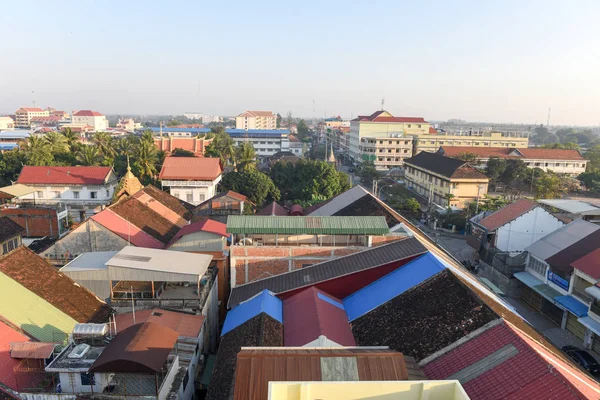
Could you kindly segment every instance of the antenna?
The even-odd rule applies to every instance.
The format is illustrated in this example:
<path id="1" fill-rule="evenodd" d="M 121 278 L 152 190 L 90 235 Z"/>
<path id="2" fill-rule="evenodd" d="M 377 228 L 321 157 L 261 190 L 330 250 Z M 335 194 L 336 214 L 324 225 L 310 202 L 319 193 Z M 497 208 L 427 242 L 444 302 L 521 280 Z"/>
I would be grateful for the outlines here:
<path id="1" fill-rule="evenodd" d="M 547 120 L 547 124 L 546 128 L 549 128 L 550 118 L 551 111 L 551 107 L 549 107 L 548 115 Z"/>
<path id="2" fill-rule="evenodd" d="M 162 126 L 163 128 L 163 123 L 161 120 L 159 124 L 160 128 L 160 132 L 161 144 L 161 149 L 162 147 L 162 143 L 163 133 Z"/>
<path id="3" fill-rule="evenodd" d="M 383 97 L 381 100 L 381 109 L 383 112 L 384 108 L 385 100 Z"/>
<path id="4" fill-rule="evenodd" d="M 35 109 L 36 105 L 35 96 L 34 97 L 35 91 L 30 92 L 32 93 L 33 106 Z"/>

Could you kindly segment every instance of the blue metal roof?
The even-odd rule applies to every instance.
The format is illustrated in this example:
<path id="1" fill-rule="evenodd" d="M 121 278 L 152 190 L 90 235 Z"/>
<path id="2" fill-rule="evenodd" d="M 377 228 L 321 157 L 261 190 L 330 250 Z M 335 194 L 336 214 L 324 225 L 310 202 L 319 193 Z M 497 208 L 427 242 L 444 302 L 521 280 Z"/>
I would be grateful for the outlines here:
<path id="1" fill-rule="evenodd" d="M 445 267 L 435 256 L 428 252 L 416 259 L 383 277 L 351 295 L 345 298 L 343 301 L 349 321 L 352 321 L 382 305 L 445 269 Z"/>
<path id="2" fill-rule="evenodd" d="M 246 135 L 249 137 L 279 137 L 283 135 L 288 135 L 291 131 L 282 129 L 276 130 L 272 130 L 250 129 L 249 130 L 228 128 L 224 131 L 232 137 L 242 137 Z M 210 128 L 177 128 L 163 127 L 163 133 L 174 132 L 185 132 L 199 134 L 204 134 L 210 132 Z M 151 130 L 156 133 L 160 132 L 160 128 L 152 127 Z"/>
<path id="3" fill-rule="evenodd" d="M 0 150 L 11 150 L 19 147 L 17 143 L 13 142 L 0 142 Z"/>
<path id="4" fill-rule="evenodd" d="M 30 135 L 30 131 L 23 130 L 20 130 L 16 131 L 0 131 L 0 139 L 25 139 L 29 137 Z"/>
<path id="5" fill-rule="evenodd" d="M 575 298 L 569 295 L 564 295 L 562 296 L 558 296 L 554 298 L 554 301 L 559 304 L 578 317 L 582 317 L 587 315 L 588 310 L 588 306 L 575 299 Z"/>
<path id="6" fill-rule="evenodd" d="M 221 334 L 222 336 L 241 325 L 247 321 L 263 312 L 264 312 L 281 323 L 283 323 L 283 314 L 282 301 L 271 292 L 266 289 L 234 308 L 227 314 Z"/>
<path id="7" fill-rule="evenodd" d="M 526 285 L 531 288 L 542 284 L 544 283 L 540 280 L 536 278 L 528 272 L 524 271 L 516 273 L 513 276 Z"/>

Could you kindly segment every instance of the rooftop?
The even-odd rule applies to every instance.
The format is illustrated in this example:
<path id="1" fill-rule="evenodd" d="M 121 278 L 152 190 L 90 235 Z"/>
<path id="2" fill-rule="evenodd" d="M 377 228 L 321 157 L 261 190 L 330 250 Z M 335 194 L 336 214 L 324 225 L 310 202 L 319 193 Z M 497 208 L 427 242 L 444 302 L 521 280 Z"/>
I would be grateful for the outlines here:
<path id="1" fill-rule="evenodd" d="M 283 314 L 282 302 L 272 293 L 267 290 L 264 290 L 251 298 L 239 304 L 234 308 L 228 312 L 221 331 L 221 336 L 225 335 L 251 319 L 264 312 L 278 322 L 283 323 Z"/>
<path id="2" fill-rule="evenodd" d="M 274 201 L 269 204 L 259 211 L 255 213 L 255 215 L 262 216 L 289 216 L 288 212 L 284 207 L 277 203 L 277 202 Z"/>
<path id="3" fill-rule="evenodd" d="M 600 208 L 586 202 L 581 201 L 577 200 L 563 199 L 541 199 L 537 202 L 573 214 L 582 214 L 584 215 L 589 214 L 596 215 L 600 212 Z"/>
<path id="4" fill-rule="evenodd" d="M 549 234 L 526 248 L 525 250 L 540 260 L 544 261 L 559 252 L 587 236 L 600 229 L 600 226 L 588 222 L 581 219 L 577 219 L 570 223 L 561 227 L 555 231 Z"/>
<path id="5" fill-rule="evenodd" d="M 576 260 L 570 264 L 570 266 L 581 271 L 595 279 L 600 279 L 600 248 L 597 248 L 586 255 Z"/>
<path id="6" fill-rule="evenodd" d="M 276 115 L 271 111 L 261 111 L 251 110 L 247 110 L 237 116 L 240 117 L 275 117 Z"/>
<path id="7" fill-rule="evenodd" d="M 56 356 L 46 368 L 46 372 L 87 372 L 96 360 L 104 350 L 106 346 L 90 346 L 89 350 L 84 353 L 82 357 L 78 358 L 72 358 L 68 357 L 77 345 L 71 341 L 63 350 L 60 354 Z"/>
<path id="8" fill-rule="evenodd" d="M 552 269 L 563 271 L 570 273 L 573 269 L 571 263 L 575 262 L 590 253 L 599 248 L 600 238 L 600 231 L 595 231 L 553 255 L 545 260 L 549 264 Z"/>
<path id="9" fill-rule="evenodd" d="M 237 361 L 235 379 L 234 400 L 260 400 L 268 398 L 269 382 L 278 381 L 399 381 L 410 379 L 404 356 L 400 353 L 392 351 L 386 348 L 368 348 L 352 347 L 330 348 L 280 348 L 242 347 L 237 356 Z"/>
<path id="10" fill-rule="evenodd" d="M 526 148 L 517 148 L 472 147 L 450 146 L 442 146 L 440 152 L 447 157 L 458 157 L 463 154 L 470 153 L 475 154 L 481 158 L 488 158 L 492 157 L 505 158 L 547 160 L 573 160 L 584 161 L 585 159 L 578 150 L 560 149 Z"/>
<path id="11" fill-rule="evenodd" d="M 372 114 L 368 116 L 359 116 L 352 121 L 369 122 L 373 122 L 396 123 L 429 123 L 421 117 L 395 117 L 387 111 L 381 110 L 382 111 L 377 111 Z"/>
<path id="12" fill-rule="evenodd" d="M 211 233 L 219 236 L 226 237 L 230 236 L 226 231 L 226 224 L 216 221 L 209 219 L 205 219 L 197 222 L 192 223 L 181 228 L 177 234 L 173 238 L 167 246 L 168 247 L 184 236 L 190 234 L 197 232 L 202 232 Z"/>
<path id="13" fill-rule="evenodd" d="M 145 310 L 136 310 L 135 315 L 135 319 L 136 323 L 150 322 L 164 326 L 177 332 L 180 336 L 194 338 L 198 337 L 205 319 L 204 315 L 193 315 L 186 313 L 160 309 L 149 309 Z M 129 313 L 115 314 L 117 331 L 120 332 L 134 325 L 133 316 L 133 312 Z"/>
<path id="14" fill-rule="evenodd" d="M 81 116 L 90 117 L 88 116 L 99 117 L 104 115 L 96 111 L 88 110 L 81 110 L 74 113 L 73 112 L 73 116 Z"/>
<path id="15" fill-rule="evenodd" d="M 196 157 L 166 157 L 159 175 L 159 179 L 164 180 L 176 180 L 199 181 L 212 181 L 218 178 L 223 173 L 220 158 Z"/>
<path id="16" fill-rule="evenodd" d="M 15 222 L 13 222 L 10 218 L 6 216 L 0 215 L 0 244 L 5 241 L 9 239 L 14 237 L 23 235 L 25 233 L 25 229 Z"/>
<path id="17" fill-rule="evenodd" d="M 12 197 L 20 197 L 29 194 L 33 193 L 37 190 L 34 188 L 30 187 L 23 184 L 15 184 L 3 187 L 0 188 L 0 192 L 1 192 L 8 195 Z"/>
<path id="18" fill-rule="evenodd" d="M 278 294 L 313 285 L 358 272 L 378 267 L 396 264 L 401 265 L 414 257 L 425 253 L 426 249 L 417 239 L 407 238 L 356 253 L 303 268 L 246 284 L 236 286 L 232 289 L 228 304 L 230 308 L 266 289 Z M 370 282 L 365 281 L 365 285 Z"/>
<path id="19" fill-rule="evenodd" d="M 410 158 L 403 160 L 406 164 L 424 169 L 448 178 L 459 179 L 472 179 L 489 180 L 486 175 L 481 172 L 464 161 L 428 152 L 423 151 Z"/>
<path id="20" fill-rule="evenodd" d="M 514 220 L 539 206 L 538 204 L 527 199 L 521 199 L 506 206 L 477 222 L 477 223 L 491 232 Z"/>
<path id="21" fill-rule="evenodd" d="M 120 267 L 145 270 L 150 271 L 167 271 L 175 273 L 194 275 L 201 277 L 205 273 L 209 266 L 212 259 L 211 255 L 182 252 L 178 252 L 166 250 L 152 249 L 127 246 L 121 250 L 106 262 L 106 265 L 110 267 Z"/>
<path id="22" fill-rule="evenodd" d="M 119 251 L 102 251 L 100 252 L 87 252 L 81 254 L 61 268 L 60 267 L 60 272 L 79 272 L 93 270 L 107 270 L 106 262 L 116 255 Z"/>
<path id="23" fill-rule="evenodd" d="M 17 374 L 13 369 L 19 364 L 20 360 L 12 357 L 10 352 L 11 344 L 24 343 L 28 343 L 30 338 L 5 323 L 0 321 L 0 382 L 13 390 L 19 390 L 19 383 L 22 385 L 24 382 L 17 382 Z"/>
<path id="24" fill-rule="evenodd" d="M 227 232 L 237 234 L 293 234 L 356 235 L 382 235 L 390 232 L 384 217 L 348 217 L 344 218 L 338 217 L 315 217 L 295 216 L 291 217 L 283 216 L 245 216 L 229 215 L 227 223 Z"/>
<path id="25" fill-rule="evenodd" d="M 23 166 L 17 182 L 22 184 L 73 185 L 104 185 L 112 171 L 112 167 L 86 166 L 63 167 L 51 166 Z"/>

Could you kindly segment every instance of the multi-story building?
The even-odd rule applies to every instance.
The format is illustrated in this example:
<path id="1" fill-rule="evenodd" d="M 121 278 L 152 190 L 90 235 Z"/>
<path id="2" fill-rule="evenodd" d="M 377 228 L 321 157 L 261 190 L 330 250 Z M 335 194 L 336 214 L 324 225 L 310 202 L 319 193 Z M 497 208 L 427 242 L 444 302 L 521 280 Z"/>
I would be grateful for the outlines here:
<path id="1" fill-rule="evenodd" d="M 509 136 L 499 132 L 492 132 L 470 133 L 462 135 L 456 135 L 441 133 L 432 128 L 431 132 L 419 133 L 407 133 L 413 137 L 414 142 L 413 146 L 415 155 L 422 151 L 434 153 L 442 146 L 447 147 L 455 146 L 470 147 L 478 147 L 482 148 L 489 147 L 516 148 L 527 148 L 529 143 L 527 137 L 514 134 Z"/>
<path id="2" fill-rule="evenodd" d="M 48 166 L 24 166 L 16 183 L 24 184 L 36 190 L 29 195 L 23 196 L 23 200 L 31 200 L 38 204 L 65 204 L 72 218 L 77 221 L 82 221 L 98 212 L 104 207 L 110 203 L 116 187 L 118 183 L 118 179 L 111 167 L 81 166 L 68 167 Z"/>
<path id="3" fill-rule="evenodd" d="M 271 111 L 253 111 L 247 110 L 236 117 L 236 129 L 243 129 L 247 130 L 252 129 L 271 130 L 276 129 L 277 125 L 277 118 L 275 114 Z"/>
<path id="4" fill-rule="evenodd" d="M 72 117 L 71 121 L 71 125 L 78 126 L 91 126 L 95 132 L 101 131 L 105 131 L 109 125 L 107 120 L 105 116 L 97 111 L 87 110 L 81 110 L 79 111 L 74 111 Z"/>
<path id="5" fill-rule="evenodd" d="M 164 162 L 161 170 L 159 176 L 163 188 L 170 187 L 170 194 L 193 205 L 198 205 L 208 199 L 212 198 L 216 193 L 216 187 L 221 180 L 223 169 L 219 158 L 197 157 L 167 157 Z"/>
<path id="6" fill-rule="evenodd" d="M 489 179 L 486 175 L 464 161 L 426 152 L 422 152 L 405 160 L 405 178 L 408 187 L 439 206 L 444 207 L 463 208 L 468 203 L 478 198 L 482 199 L 487 192 Z"/>
<path id="7" fill-rule="evenodd" d="M 29 128 L 31 124 L 31 119 L 35 117 L 47 117 L 50 115 L 48 110 L 43 110 L 40 108 L 35 108 L 21 107 L 20 109 L 16 110 L 15 115 L 16 120 L 15 121 L 15 126 L 18 128 Z"/>
<path id="8" fill-rule="evenodd" d="M 11 130 L 15 128 L 15 121 L 10 117 L 6 116 L 2 116 L 1 118 L 0 116 L 0 130 Z"/>
<path id="9" fill-rule="evenodd" d="M 489 159 L 493 157 L 504 159 L 520 159 L 530 168 L 538 168 L 547 171 L 575 176 L 585 172 L 587 161 L 578 150 L 560 149 L 524 148 L 480 147 L 444 146 L 438 149 L 438 153 L 447 157 L 458 158 L 466 154 L 473 154 L 477 155 L 477 167 L 482 168 L 486 166 Z"/>
<path id="10" fill-rule="evenodd" d="M 215 115 L 203 115 L 201 118 L 201 120 L 203 124 L 216 123 L 223 122 L 223 117 Z"/>
<path id="11" fill-rule="evenodd" d="M 133 132 L 136 130 L 141 129 L 142 126 L 141 123 L 136 123 L 134 119 L 133 118 L 130 118 L 126 119 L 119 119 L 119 120 L 116 126 L 118 129 L 122 129 L 127 131 L 129 132 Z"/>
<path id="12" fill-rule="evenodd" d="M 413 156 L 413 140 L 406 135 L 429 132 L 430 124 L 422 118 L 404 117 L 395 117 L 387 111 L 381 110 L 367 116 L 359 116 L 351 121 L 349 137 L 349 153 L 355 162 L 372 161 L 377 169 L 386 170 L 403 165 L 404 159 Z"/>

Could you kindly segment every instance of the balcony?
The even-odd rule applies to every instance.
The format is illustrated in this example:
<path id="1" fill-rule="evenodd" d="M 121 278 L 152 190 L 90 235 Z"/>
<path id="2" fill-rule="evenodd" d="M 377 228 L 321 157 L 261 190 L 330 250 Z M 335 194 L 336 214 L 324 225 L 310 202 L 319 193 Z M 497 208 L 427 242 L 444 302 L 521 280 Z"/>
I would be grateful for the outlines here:
<path id="1" fill-rule="evenodd" d="M 573 287 L 572 295 L 577 298 L 585 304 L 589 305 L 593 303 L 595 299 L 584 291 L 584 289 Z"/>

